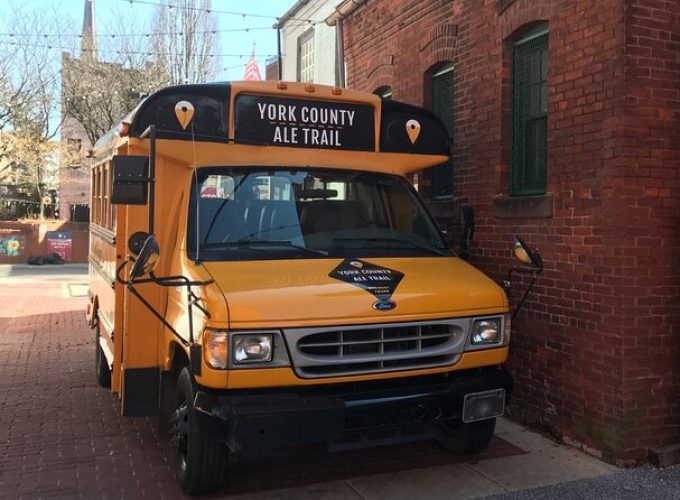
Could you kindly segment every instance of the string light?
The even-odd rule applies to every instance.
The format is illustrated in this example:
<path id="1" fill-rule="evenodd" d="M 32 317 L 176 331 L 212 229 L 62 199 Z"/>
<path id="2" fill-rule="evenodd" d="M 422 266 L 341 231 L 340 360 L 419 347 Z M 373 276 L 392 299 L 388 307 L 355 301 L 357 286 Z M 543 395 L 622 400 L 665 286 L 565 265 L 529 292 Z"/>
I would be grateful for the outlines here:
<path id="1" fill-rule="evenodd" d="M 150 5 L 160 7 L 165 7 L 171 10 L 175 8 L 183 10 L 199 11 L 202 12 L 238 16 L 242 17 L 245 21 L 246 17 L 256 18 L 275 19 L 277 22 L 281 20 L 281 16 L 277 16 L 262 14 L 248 13 L 232 11 L 221 10 L 191 6 L 185 6 L 168 3 L 162 3 L 145 0 L 120 0 L 126 2 L 127 2 L 131 5 L 136 3 L 137 4 Z M 311 19 L 289 17 L 288 20 L 305 22 L 308 25 L 312 25 L 319 24 L 320 21 L 315 21 Z"/>
<path id="2" fill-rule="evenodd" d="M 114 39 L 119 38 L 146 37 L 150 38 L 156 36 L 168 35 L 173 36 L 183 36 L 184 32 L 178 31 L 176 32 L 133 33 L 105 34 L 86 35 L 89 36 L 94 36 L 98 38 L 110 38 Z M 17 37 L 29 38 L 33 37 L 56 38 L 83 38 L 82 34 L 59 33 L 55 34 L 35 33 L 25 33 L 5 32 L 0 35 L 12 38 Z M 260 30 L 273 30 L 271 26 L 259 26 L 255 27 L 238 28 L 226 29 L 219 29 L 196 31 L 192 34 L 212 34 L 236 32 L 246 32 Z"/>
<path id="3" fill-rule="evenodd" d="M 112 49 L 84 49 L 85 52 L 91 52 L 112 53 L 120 55 L 172 56 L 182 57 L 185 54 L 182 52 L 160 52 L 155 50 L 139 51 L 135 51 L 122 49 L 118 50 Z M 0 40 L 0 44 L 30 48 L 41 48 L 65 50 L 75 50 L 74 46 L 62 46 L 54 44 L 49 44 L 45 45 L 11 41 Z M 240 58 L 249 57 L 253 54 L 229 54 L 224 53 L 220 54 L 204 54 L 203 57 L 236 57 Z M 259 57 L 271 57 L 276 54 L 260 54 Z"/>

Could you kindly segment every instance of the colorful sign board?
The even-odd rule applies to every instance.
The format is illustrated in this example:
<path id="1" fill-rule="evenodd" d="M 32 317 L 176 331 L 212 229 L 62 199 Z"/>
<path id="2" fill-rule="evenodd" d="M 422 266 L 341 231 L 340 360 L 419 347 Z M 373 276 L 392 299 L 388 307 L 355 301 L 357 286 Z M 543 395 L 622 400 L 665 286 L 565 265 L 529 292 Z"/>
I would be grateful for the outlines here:
<path id="1" fill-rule="evenodd" d="M 57 254 L 65 261 L 71 261 L 72 257 L 72 244 L 73 246 L 72 232 L 68 231 L 49 231 L 46 233 L 47 247 L 47 255 Z"/>

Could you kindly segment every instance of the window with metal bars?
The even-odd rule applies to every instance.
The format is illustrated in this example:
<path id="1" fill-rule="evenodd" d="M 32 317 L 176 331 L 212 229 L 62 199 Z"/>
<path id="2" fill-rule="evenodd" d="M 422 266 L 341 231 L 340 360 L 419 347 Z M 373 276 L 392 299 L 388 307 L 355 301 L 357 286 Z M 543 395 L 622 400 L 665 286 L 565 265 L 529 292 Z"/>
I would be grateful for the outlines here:
<path id="1" fill-rule="evenodd" d="M 447 128 L 450 137 L 453 137 L 454 104 L 453 100 L 454 84 L 454 68 L 453 64 L 446 64 L 440 68 L 431 75 L 431 95 L 432 111 L 443 121 Z M 451 159 L 440 165 L 430 168 L 431 182 L 431 198 L 443 198 L 453 196 L 453 163 Z"/>
<path id="2" fill-rule="evenodd" d="M 314 77 L 314 32 L 312 28 L 298 38 L 298 66 L 297 77 L 299 82 L 312 82 Z"/>
<path id="3" fill-rule="evenodd" d="M 511 195 L 534 195 L 546 193 L 547 150 L 546 146 L 547 138 L 548 54 L 548 31 L 546 25 L 541 25 L 530 32 L 513 47 L 512 64 L 512 144 Z"/>

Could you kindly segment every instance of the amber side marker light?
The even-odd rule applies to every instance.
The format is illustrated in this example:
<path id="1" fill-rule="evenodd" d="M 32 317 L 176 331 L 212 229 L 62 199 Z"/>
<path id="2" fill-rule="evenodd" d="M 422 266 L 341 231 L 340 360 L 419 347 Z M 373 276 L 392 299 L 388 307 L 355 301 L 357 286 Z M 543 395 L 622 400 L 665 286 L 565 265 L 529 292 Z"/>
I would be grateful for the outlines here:
<path id="1" fill-rule="evenodd" d="M 276 85 L 278 89 L 285 90 L 289 87 L 288 86 L 285 82 L 279 81 L 278 81 Z"/>
<path id="2" fill-rule="evenodd" d="M 332 94 L 335 95 L 341 95 L 342 93 L 342 89 L 338 87 L 333 87 L 331 91 Z"/>
<path id="3" fill-rule="evenodd" d="M 315 92 L 315 87 L 313 84 L 309 83 L 308 82 L 305 86 L 305 91 L 310 92 Z"/>
<path id="4" fill-rule="evenodd" d="M 118 135 L 121 137 L 127 137 L 129 134 L 130 124 L 124 122 L 119 125 L 118 130 Z"/>

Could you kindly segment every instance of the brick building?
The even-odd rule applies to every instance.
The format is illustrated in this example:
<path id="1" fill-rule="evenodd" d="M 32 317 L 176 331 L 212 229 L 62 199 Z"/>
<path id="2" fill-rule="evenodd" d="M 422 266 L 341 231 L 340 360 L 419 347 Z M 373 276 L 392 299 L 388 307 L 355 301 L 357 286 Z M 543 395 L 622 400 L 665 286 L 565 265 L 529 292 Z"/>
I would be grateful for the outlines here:
<path id="1" fill-rule="evenodd" d="M 680 1 L 666 0 L 346 0 L 326 21 L 341 28 L 348 86 L 431 107 L 449 124 L 453 140 L 453 162 L 418 175 L 419 187 L 442 222 L 451 224 L 462 205 L 474 207 L 476 226 L 470 260 L 495 278 L 502 279 L 511 264 L 509 245 L 516 232 L 542 251 L 546 266 L 526 306 L 514 322 L 510 366 L 517 382 L 512 414 L 623 465 L 645 461 L 650 448 L 680 442 Z"/>
<path id="2" fill-rule="evenodd" d="M 59 180 L 59 219 L 75 222 L 89 222 L 90 184 L 90 170 L 87 166 L 85 154 L 93 147 L 81 123 L 66 112 L 64 101 L 65 93 L 62 88 L 62 114 L 61 139 L 68 147 L 76 152 L 81 152 L 82 162 L 72 162 L 60 165 Z M 81 52 L 80 57 L 96 58 L 96 40 L 95 23 L 94 0 L 85 0 L 85 5 L 81 43 Z M 62 68 L 73 63 L 74 59 L 67 53 L 62 53 Z M 68 157 L 75 158 L 80 155 L 70 155 Z"/>

